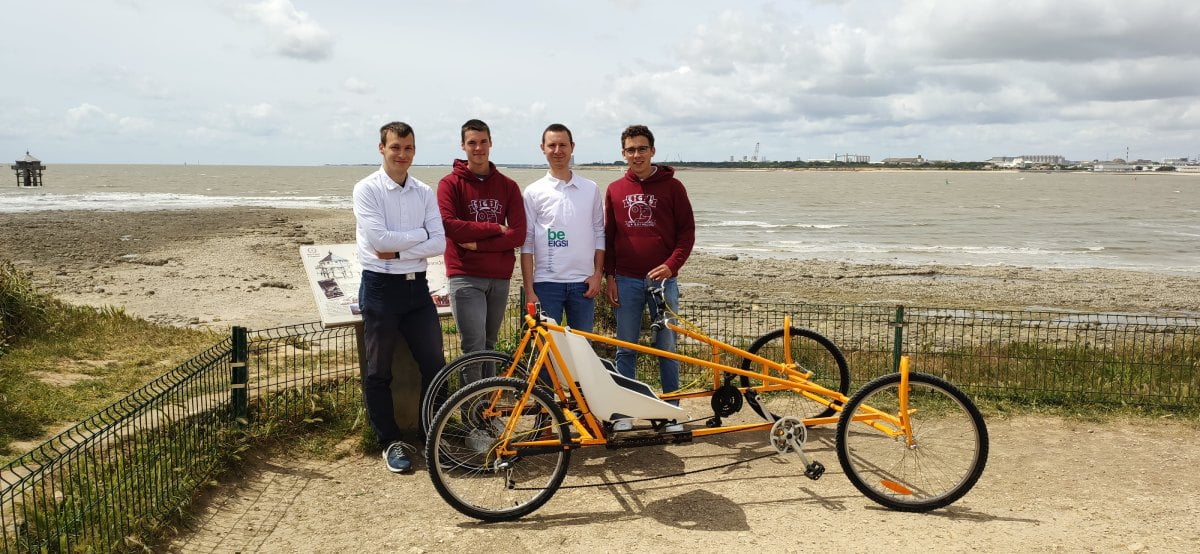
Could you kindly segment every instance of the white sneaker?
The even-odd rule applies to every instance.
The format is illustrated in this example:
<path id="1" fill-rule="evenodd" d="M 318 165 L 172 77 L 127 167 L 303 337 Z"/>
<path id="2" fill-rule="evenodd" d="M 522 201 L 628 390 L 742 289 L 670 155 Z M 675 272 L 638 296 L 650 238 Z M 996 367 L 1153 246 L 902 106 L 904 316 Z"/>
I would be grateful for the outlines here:
<path id="1" fill-rule="evenodd" d="M 677 433 L 685 431 L 682 424 L 678 424 L 673 421 L 663 427 L 663 433 Z"/>
<path id="2" fill-rule="evenodd" d="M 629 431 L 633 428 L 633 419 L 618 419 L 613 422 L 612 428 L 614 432 L 618 432 Z"/>

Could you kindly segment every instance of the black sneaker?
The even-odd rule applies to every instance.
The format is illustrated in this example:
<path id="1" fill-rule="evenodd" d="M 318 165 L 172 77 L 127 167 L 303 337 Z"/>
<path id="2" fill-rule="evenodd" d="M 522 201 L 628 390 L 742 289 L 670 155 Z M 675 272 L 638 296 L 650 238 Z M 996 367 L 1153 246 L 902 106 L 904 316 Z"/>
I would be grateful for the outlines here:
<path id="1" fill-rule="evenodd" d="M 410 473 L 412 470 L 412 464 L 403 449 L 408 446 L 402 442 L 396 441 L 387 446 L 382 452 L 382 456 L 387 466 L 388 470 L 394 473 Z"/>

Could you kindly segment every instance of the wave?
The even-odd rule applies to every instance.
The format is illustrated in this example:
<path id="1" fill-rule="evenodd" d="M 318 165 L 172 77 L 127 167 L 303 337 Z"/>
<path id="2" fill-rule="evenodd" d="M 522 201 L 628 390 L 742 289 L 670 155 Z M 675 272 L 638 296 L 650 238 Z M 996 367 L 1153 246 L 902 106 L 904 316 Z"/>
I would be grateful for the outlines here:
<path id="1" fill-rule="evenodd" d="M 943 256 L 965 259 L 989 257 L 1000 259 L 1058 259 L 1076 257 L 1103 259 L 1115 257 L 1108 247 L 1092 246 L 1077 248 L 1046 248 L 998 245 L 984 246 L 959 246 L 904 244 L 850 241 L 829 242 L 825 241 L 776 239 L 753 245 L 754 249 L 764 249 L 785 254 L 817 254 L 821 253 L 854 255 L 863 254 L 883 254 L 924 258 Z M 720 243 L 720 249 L 734 250 L 748 246 Z"/>
<path id="2" fill-rule="evenodd" d="M 215 196 L 167 193 L 93 193 L 76 195 L 44 194 L 34 196 L 10 197 L 5 199 L 16 201 L 0 203 L 0 213 L 15 213 L 56 210 L 139 211 L 202 209 L 241 206 L 262 207 L 334 209 L 352 209 L 352 199 L 348 196 L 261 196 Z"/>
<path id="3" fill-rule="evenodd" d="M 843 224 L 779 224 L 760 221 L 742 220 L 726 220 L 706 224 L 703 226 L 720 227 L 742 227 L 773 228 L 821 229 L 830 229 L 846 227 L 849 225 Z"/>

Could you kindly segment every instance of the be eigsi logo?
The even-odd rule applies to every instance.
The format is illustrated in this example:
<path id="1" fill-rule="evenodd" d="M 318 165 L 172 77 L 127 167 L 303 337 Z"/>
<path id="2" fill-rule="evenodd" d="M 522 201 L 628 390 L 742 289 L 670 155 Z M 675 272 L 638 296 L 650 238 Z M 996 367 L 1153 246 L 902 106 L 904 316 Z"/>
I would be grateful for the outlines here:
<path id="1" fill-rule="evenodd" d="M 557 247 L 568 247 L 568 242 L 566 232 L 559 230 L 550 230 L 547 232 L 548 242 L 548 246 L 552 248 Z"/>

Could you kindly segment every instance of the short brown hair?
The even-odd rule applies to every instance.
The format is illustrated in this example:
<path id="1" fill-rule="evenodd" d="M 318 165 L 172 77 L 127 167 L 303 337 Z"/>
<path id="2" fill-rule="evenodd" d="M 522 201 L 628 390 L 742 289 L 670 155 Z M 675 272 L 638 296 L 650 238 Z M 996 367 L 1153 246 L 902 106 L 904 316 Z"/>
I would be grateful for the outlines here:
<path id="1" fill-rule="evenodd" d="M 542 144 L 545 144 L 545 137 L 546 133 L 551 132 L 565 132 L 568 136 L 569 142 L 574 145 L 572 133 L 565 125 L 558 123 L 553 123 L 546 128 L 543 132 L 542 139 Z"/>
<path id="2" fill-rule="evenodd" d="M 403 122 L 395 121 L 383 125 L 380 129 L 380 144 L 382 145 L 386 144 L 387 138 L 387 134 L 389 131 L 395 134 L 400 138 L 411 136 L 416 136 L 411 126 Z"/>
<path id="3" fill-rule="evenodd" d="M 486 133 L 489 139 L 491 138 L 490 129 L 486 123 L 477 119 L 470 119 L 462 125 L 460 133 L 460 139 L 462 143 L 465 143 L 465 132 L 469 130 L 482 132 Z"/>

